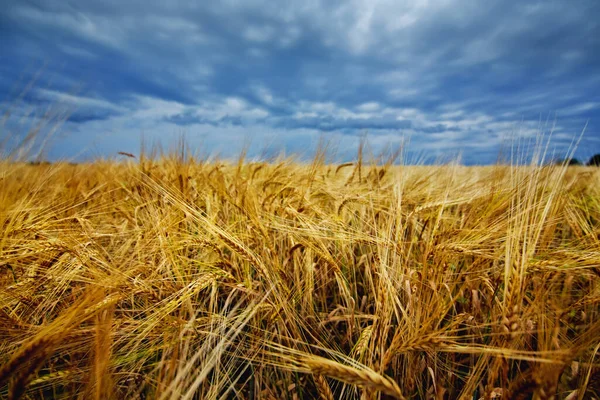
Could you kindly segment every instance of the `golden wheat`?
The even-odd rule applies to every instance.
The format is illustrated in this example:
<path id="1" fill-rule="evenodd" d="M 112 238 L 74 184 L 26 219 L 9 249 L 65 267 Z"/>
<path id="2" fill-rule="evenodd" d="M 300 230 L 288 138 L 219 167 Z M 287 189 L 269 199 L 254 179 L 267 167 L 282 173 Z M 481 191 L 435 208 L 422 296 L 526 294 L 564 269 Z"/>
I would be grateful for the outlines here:
<path id="1" fill-rule="evenodd" d="M 600 222 L 600 170 L 594 168 L 555 166 L 501 166 L 477 167 L 370 165 L 360 152 L 357 162 L 328 166 L 322 153 L 308 165 L 282 158 L 275 163 L 208 162 L 186 158 L 182 147 L 177 153 L 159 158 L 142 153 L 135 159 L 78 164 L 0 163 L 0 398 L 169 398 L 376 398 L 382 394 L 398 398 L 480 398 L 501 392 L 504 396 L 600 398 L 598 336 L 600 329 L 599 246 Z M 571 365 L 578 365 L 579 373 L 569 374 Z"/>

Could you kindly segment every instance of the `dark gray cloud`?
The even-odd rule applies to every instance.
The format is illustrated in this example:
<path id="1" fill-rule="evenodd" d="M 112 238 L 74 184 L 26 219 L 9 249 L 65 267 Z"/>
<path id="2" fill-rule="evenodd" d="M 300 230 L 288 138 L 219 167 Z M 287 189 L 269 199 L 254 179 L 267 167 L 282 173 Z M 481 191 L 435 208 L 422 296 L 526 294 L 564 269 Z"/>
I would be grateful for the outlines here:
<path id="1" fill-rule="evenodd" d="M 0 50 L 0 98 L 10 103 L 15 97 L 15 87 L 23 86 L 44 65 L 36 85 L 17 107 L 45 107 L 50 100 L 75 108 L 68 122 L 70 130 L 96 132 L 119 129 L 122 133 L 103 146 L 103 152 L 132 142 L 141 130 L 162 138 L 181 128 L 210 136 L 210 129 L 219 133 L 206 142 L 215 147 L 228 144 L 244 130 L 259 140 L 265 131 L 280 138 L 282 147 L 304 149 L 301 140 L 321 132 L 346 138 L 342 148 L 356 145 L 351 137 L 365 131 L 377 136 L 380 147 L 406 133 L 417 151 L 438 152 L 459 149 L 470 163 L 493 162 L 503 138 L 515 133 L 527 138 L 546 128 L 538 121 L 555 117 L 554 140 L 561 149 L 587 124 L 586 145 L 579 153 L 591 152 L 600 135 L 600 3 L 594 0 L 560 1 L 421 1 L 371 0 L 291 2 L 278 4 L 257 0 L 210 3 L 178 0 L 172 2 L 144 1 L 87 1 L 29 0 L 9 2 L 0 12 L 0 33 L 5 44 Z"/>

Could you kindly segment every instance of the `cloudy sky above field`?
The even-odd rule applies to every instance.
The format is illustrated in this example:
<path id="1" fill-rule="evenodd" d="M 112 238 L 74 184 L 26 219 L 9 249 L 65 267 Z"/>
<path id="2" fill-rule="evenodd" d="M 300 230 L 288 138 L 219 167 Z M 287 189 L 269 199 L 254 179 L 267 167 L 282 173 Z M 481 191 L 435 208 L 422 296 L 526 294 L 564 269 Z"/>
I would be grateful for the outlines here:
<path id="1" fill-rule="evenodd" d="M 12 114 L 4 123 L 4 131 L 14 135 L 36 125 L 41 118 L 53 122 L 67 118 L 55 135 L 49 157 L 81 158 L 116 155 L 119 150 L 138 154 L 142 134 L 147 144 L 159 140 L 167 147 L 183 134 L 191 145 L 205 153 L 233 156 L 248 144 L 252 155 L 281 151 L 309 155 L 321 136 L 332 143 L 340 158 L 352 157 L 362 134 L 367 133 L 371 150 L 375 153 L 405 141 L 411 154 L 420 159 L 460 153 L 465 164 L 495 162 L 500 148 L 507 148 L 513 140 L 528 141 L 539 132 L 552 133 L 551 149 L 563 154 L 588 123 L 576 156 L 585 159 L 600 150 L 600 2 L 596 0 L 557 1 L 381 0 L 313 0 L 274 2 L 257 0 L 209 2 L 183 1 L 0 0 L 0 99 Z"/>

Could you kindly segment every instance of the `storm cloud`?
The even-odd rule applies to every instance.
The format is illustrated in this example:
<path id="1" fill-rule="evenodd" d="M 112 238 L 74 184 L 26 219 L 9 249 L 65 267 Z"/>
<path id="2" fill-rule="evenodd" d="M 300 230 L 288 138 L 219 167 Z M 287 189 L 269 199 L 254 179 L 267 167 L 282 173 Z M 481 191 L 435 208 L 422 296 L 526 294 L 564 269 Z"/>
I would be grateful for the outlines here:
<path id="1" fill-rule="evenodd" d="M 460 151 L 466 163 L 492 163 L 507 137 L 529 138 L 541 131 L 552 132 L 553 149 L 564 152 L 587 124 L 583 142 L 576 154 L 583 159 L 600 150 L 600 3 L 594 0 L 560 1 L 498 1 L 474 2 L 463 0 L 402 1 L 382 0 L 265 2 L 257 0 L 210 3 L 187 1 L 109 1 L 5 0 L 0 15 L 0 93 L 5 105 L 17 110 L 31 108 L 39 112 L 52 103 L 74 108 L 63 128 L 70 134 L 60 138 L 51 155 L 57 158 L 86 153 L 111 155 L 118 151 L 136 152 L 141 134 L 166 142 L 184 130 L 192 144 L 201 144 L 205 150 L 231 155 L 242 148 L 245 137 L 250 138 L 258 150 L 264 143 L 274 143 L 290 152 L 307 150 L 322 133 L 350 155 L 361 133 L 367 132 L 373 146 L 381 149 L 409 135 L 411 149 L 437 155 Z M 35 83 L 24 97 L 18 95 L 36 76 Z"/>

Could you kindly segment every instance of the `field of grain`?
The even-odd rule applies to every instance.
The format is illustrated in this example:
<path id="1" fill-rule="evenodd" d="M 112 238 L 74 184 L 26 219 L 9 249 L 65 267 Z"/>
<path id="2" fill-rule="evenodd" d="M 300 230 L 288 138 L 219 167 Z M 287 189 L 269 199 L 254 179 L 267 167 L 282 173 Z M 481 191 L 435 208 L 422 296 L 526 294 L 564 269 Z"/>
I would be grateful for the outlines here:
<path id="1" fill-rule="evenodd" d="M 585 399 L 600 398 L 600 173 L 598 168 L 551 166 L 406 166 L 354 164 L 328 165 L 321 156 L 306 164 L 284 159 L 269 163 L 203 162 L 175 155 L 153 160 L 99 161 L 85 165 L 0 163 L 0 398 L 257 399 Z"/>

